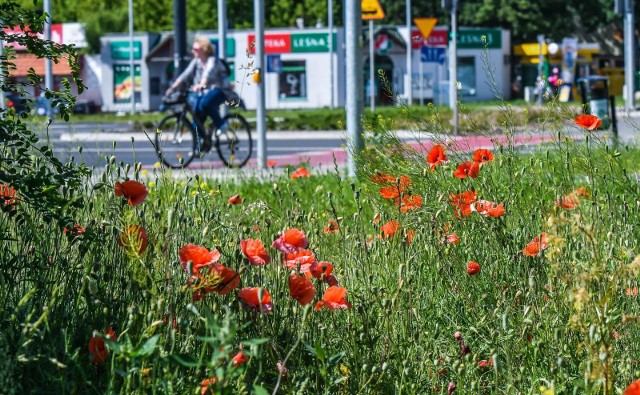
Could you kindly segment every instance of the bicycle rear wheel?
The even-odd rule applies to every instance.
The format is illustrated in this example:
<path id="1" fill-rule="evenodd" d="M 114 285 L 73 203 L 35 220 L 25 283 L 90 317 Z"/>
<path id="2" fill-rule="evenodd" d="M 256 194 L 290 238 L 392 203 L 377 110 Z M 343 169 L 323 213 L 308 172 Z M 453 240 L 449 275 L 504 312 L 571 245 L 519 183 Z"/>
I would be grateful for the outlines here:
<path id="1" fill-rule="evenodd" d="M 196 154 L 197 139 L 196 134 L 191 123 L 187 121 L 178 113 L 165 117 L 159 124 L 155 139 L 156 145 L 156 151 L 159 158 L 165 166 L 173 168 L 180 168 L 187 167 L 191 161 L 195 158 Z"/>
<path id="2" fill-rule="evenodd" d="M 216 135 L 216 148 L 220 158 L 227 167 L 241 167 L 245 165 L 251 157 L 253 144 L 251 136 L 251 129 L 244 117 L 239 114 L 229 114 L 222 119 L 227 123 L 228 127 L 223 131 Z"/>

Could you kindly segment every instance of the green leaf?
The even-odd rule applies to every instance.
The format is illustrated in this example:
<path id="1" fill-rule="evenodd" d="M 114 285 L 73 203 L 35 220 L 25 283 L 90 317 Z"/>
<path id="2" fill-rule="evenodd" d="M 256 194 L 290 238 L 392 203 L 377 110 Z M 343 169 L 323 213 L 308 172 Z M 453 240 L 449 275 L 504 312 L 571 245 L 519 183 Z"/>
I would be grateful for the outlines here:
<path id="1" fill-rule="evenodd" d="M 136 356 L 144 356 L 151 355 L 155 349 L 155 348 L 160 336 L 158 333 L 146 341 L 144 345 L 137 351 Z"/>
<path id="2" fill-rule="evenodd" d="M 189 355 L 185 354 L 181 355 L 182 354 L 172 354 L 168 356 L 169 360 L 182 366 L 192 368 L 196 368 L 201 366 L 201 363 Z"/>
<path id="3" fill-rule="evenodd" d="M 255 395 L 269 395 L 268 391 L 263 387 L 259 385 L 253 385 L 253 391 Z"/>

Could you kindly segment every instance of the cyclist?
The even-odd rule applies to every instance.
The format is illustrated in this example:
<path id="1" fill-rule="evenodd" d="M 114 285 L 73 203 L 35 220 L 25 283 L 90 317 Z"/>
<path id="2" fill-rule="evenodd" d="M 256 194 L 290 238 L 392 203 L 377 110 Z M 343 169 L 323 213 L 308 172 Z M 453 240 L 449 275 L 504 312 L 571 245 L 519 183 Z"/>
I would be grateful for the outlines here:
<path id="1" fill-rule="evenodd" d="M 177 78 L 166 91 L 166 96 L 180 86 L 190 84 L 190 91 L 203 93 L 198 98 L 194 107 L 195 114 L 203 124 L 207 116 L 211 117 L 214 127 L 219 130 L 224 130 L 225 126 L 219 112 L 219 106 L 229 99 L 233 99 L 237 96 L 232 87 L 226 65 L 219 59 L 215 57 L 214 48 L 208 39 L 202 36 L 196 36 L 192 48 L 193 58 L 187 67 Z M 197 130 L 198 135 L 202 138 L 206 135 L 203 131 Z"/>

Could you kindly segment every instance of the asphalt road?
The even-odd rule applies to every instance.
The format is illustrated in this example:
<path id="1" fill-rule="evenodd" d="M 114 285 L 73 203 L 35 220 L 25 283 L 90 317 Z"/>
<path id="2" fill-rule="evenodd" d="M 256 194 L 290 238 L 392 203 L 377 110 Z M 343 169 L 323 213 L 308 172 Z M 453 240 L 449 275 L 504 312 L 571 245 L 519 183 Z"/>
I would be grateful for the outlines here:
<path id="1" fill-rule="evenodd" d="M 145 168 L 152 168 L 158 161 L 154 147 L 144 133 L 134 131 L 132 125 L 125 123 L 78 123 L 72 124 L 56 121 L 49 126 L 48 132 L 43 124 L 35 125 L 34 129 L 39 131 L 42 141 L 49 141 L 56 156 L 65 162 L 72 156 L 78 161 L 83 161 L 90 167 L 101 168 L 106 164 L 111 156 L 115 156 L 117 161 L 132 164 L 140 161 Z M 307 155 L 322 153 L 330 158 L 331 151 L 345 146 L 345 131 L 267 131 L 267 160 L 274 160 L 280 164 L 296 164 Z M 631 114 L 620 114 L 618 118 L 619 135 L 624 143 L 634 142 L 639 134 L 640 122 L 640 112 Z M 214 149 L 205 156 L 193 162 L 191 167 L 218 167 L 222 165 Z M 254 140 L 252 157 L 255 161 L 257 147 L 255 129 L 252 136 Z M 409 132 L 400 135 L 407 141 L 414 139 Z M 153 139 L 153 130 L 149 136 Z"/>

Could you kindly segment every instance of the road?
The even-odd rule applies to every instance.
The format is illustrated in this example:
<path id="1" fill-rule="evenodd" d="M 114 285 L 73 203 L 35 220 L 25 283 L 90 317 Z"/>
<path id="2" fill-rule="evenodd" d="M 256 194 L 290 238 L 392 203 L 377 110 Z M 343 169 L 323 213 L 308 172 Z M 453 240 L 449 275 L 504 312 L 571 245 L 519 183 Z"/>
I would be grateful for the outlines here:
<path id="1" fill-rule="evenodd" d="M 135 132 L 130 124 L 122 123 L 82 123 L 70 124 L 57 121 L 48 128 L 48 139 L 57 157 L 65 161 L 73 155 L 76 161 L 83 161 L 90 167 L 101 168 L 106 164 L 110 156 L 115 156 L 117 161 L 132 164 L 140 161 L 144 168 L 152 168 L 158 161 L 154 148 L 144 132 Z M 344 159 L 344 152 L 346 131 L 267 131 L 267 159 L 275 161 L 279 166 L 287 164 L 296 164 L 315 158 L 309 162 L 331 165 L 336 151 L 340 155 L 339 162 Z M 622 142 L 627 143 L 635 141 L 640 123 L 640 112 L 629 114 L 620 114 L 618 118 L 619 132 Z M 222 167 L 214 148 L 210 153 L 189 165 L 192 169 Z M 43 124 L 34 128 L 39 131 L 42 141 L 47 141 L 47 134 Z M 415 140 L 415 136 L 409 132 L 401 132 L 400 137 L 405 141 Z M 251 165 L 255 165 L 256 151 L 255 134 L 254 130 L 254 145 Z"/>

